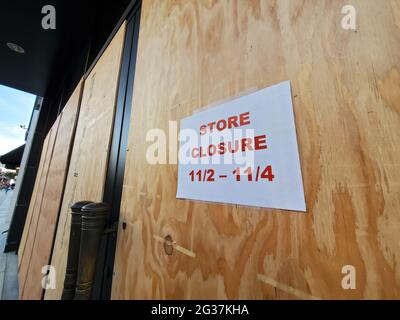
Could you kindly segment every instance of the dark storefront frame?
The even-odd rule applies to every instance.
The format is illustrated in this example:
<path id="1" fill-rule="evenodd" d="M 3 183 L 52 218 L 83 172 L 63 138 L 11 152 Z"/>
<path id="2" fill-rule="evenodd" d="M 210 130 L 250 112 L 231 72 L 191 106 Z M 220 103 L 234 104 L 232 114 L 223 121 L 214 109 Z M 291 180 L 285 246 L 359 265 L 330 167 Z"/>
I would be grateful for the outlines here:
<path id="1" fill-rule="evenodd" d="M 32 145 L 26 166 L 26 173 L 21 181 L 21 190 L 18 194 L 6 243 L 5 252 L 17 251 L 20 243 L 36 176 L 44 139 L 53 124 L 65 105 L 80 80 L 88 75 L 111 41 L 120 25 L 124 22 L 139 0 L 122 0 L 117 4 L 110 6 L 109 0 L 101 0 L 94 5 L 89 2 L 82 3 L 79 17 L 73 24 L 65 23 L 71 20 L 71 14 L 76 15 L 73 4 L 55 3 L 56 7 L 61 5 L 62 11 L 57 13 L 57 21 L 60 21 L 60 30 L 64 31 L 59 34 L 57 54 L 61 58 L 53 62 L 48 60 L 53 72 L 46 88 L 44 97 L 38 97 L 40 103 L 35 104 L 40 110 L 36 131 L 32 140 Z"/>
<path id="2" fill-rule="evenodd" d="M 97 263 L 96 273 L 92 295 L 92 299 L 110 299 L 111 295 L 112 280 L 116 246 L 118 225 L 122 194 L 127 146 L 133 96 L 134 79 L 136 67 L 136 58 L 138 42 L 141 5 L 141 1 L 135 1 L 133 8 L 129 9 L 129 15 L 126 19 L 127 23 L 124 48 L 121 67 L 116 109 L 109 161 L 104 192 L 103 201 L 111 205 L 111 210 L 108 220 L 109 232 L 104 235 L 99 252 Z"/>
<path id="3" fill-rule="evenodd" d="M 121 65 L 112 140 L 106 179 L 103 197 L 103 201 L 111 204 L 111 211 L 108 220 L 108 226 L 109 232 L 104 235 L 98 257 L 92 299 L 110 299 L 111 295 L 112 278 L 117 236 L 117 228 L 111 228 L 118 225 L 120 205 L 122 194 L 127 144 L 133 94 L 133 85 L 135 72 L 141 7 L 141 0 L 131 0 L 127 6 L 100 49 L 99 42 L 91 37 L 81 50 L 72 58 L 66 73 L 62 77 L 59 88 L 50 89 L 52 93 L 40 100 L 40 111 L 37 129 L 33 141 L 33 146 L 28 158 L 33 161 L 28 161 L 27 167 L 31 169 L 23 181 L 24 190 L 19 193 L 7 240 L 6 251 L 17 251 L 21 238 L 32 192 L 44 138 L 76 86 L 82 77 L 86 79 L 123 23 L 127 22 L 123 55 Z M 102 23 L 101 18 L 97 17 L 96 23 Z M 52 239 L 54 248 L 54 239 Z"/>

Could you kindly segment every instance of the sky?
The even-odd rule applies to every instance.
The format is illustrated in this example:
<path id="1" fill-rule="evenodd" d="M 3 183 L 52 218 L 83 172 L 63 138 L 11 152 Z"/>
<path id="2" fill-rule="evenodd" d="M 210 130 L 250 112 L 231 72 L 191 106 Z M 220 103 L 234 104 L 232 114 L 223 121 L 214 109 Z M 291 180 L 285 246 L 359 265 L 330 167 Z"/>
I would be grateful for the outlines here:
<path id="1" fill-rule="evenodd" d="M 28 127 L 36 96 L 28 93 L 0 85 L 0 156 L 20 146 L 25 143 L 25 130 L 20 127 L 22 124 Z"/>

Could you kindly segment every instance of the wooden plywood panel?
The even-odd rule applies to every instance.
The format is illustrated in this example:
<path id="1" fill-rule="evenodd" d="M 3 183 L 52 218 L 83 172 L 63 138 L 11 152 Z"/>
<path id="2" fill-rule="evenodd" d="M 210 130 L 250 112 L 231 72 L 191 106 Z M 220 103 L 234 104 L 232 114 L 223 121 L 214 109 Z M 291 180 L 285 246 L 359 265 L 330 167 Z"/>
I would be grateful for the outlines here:
<path id="1" fill-rule="evenodd" d="M 33 255 L 33 249 L 40 218 L 42 206 L 46 202 L 45 197 L 46 189 L 50 166 L 57 134 L 60 122 L 60 118 L 57 118 L 55 122 L 45 138 L 44 147 L 42 152 L 43 166 L 40 167 L 40 172 L 38 172 L 35 182 L 36 193 L 33 194 L 28 213 L 29 222 L 24 229 L 24 233 L 26 233 L 25 239 L 23 247 L 19 251 L 19 255 L 20 263 L 18 275 L 19 281 L 19 293 L 21 299 Z M 41 277 L 41 273 L 37 276 Z"/>
<path id="2" fill-rule="evenodd" d="M 82 87 L 82 83 L 80 82 L 62 111 L 58 118 L 59 125 L 45 182 L 45 186 L 41 195 L 40 193 L 41 204 L 36 227 L 31 232 L 33 236 L 27 270 L 27 274 L 24 282 L 20 281 L 20 299 L 41 299 L 43 291 L 42 284 L 42 267 L 49 264 L 51 252 L 56 230 L 56 223 L 58 218 L 70 156 L 70 150 L 72 145 L 79 109 Z"/>
<path id="3" fill-rule="evenodd" d="M 46 290 L 45 299 L 60 299 L 62 294 L 69 241 L 70 221 L 69 209 L 71 204 L 83 200 L 100 201 L 102 200 L 113 124 L 120 65 L 124 41 L 125 29 L 125 23 L 120 29 L 85 81 L 81 105 L 81 109 L 71 159 L 58 226 L 55 244 L 53 251 L 52 264 L 56 269 L 56 290 Z"/>
<path id="4" fill-rule="evenodd" d="M 37 175 L 33 191 L 31 198 L 31 202 L 28 211 L 25 224 L 18 251 L 18 266 L 20 267 L 23 256 L 25 251 L 25 247 L 28 235 L 30 230 L 30 226 L 32 221 L 35 204 L 37 200 L 38 194 L 38 190 L 40 189 L 41 185 L 40 181 L 43 174 L 44 167 L 45 165 L 47 152 L 49 152 L 49 142 L 51 135 L 52 128 L 49 132 L 44 140 L 42 150 L 41 156 L 38 168 Z"/>
<path id="5" fill-rule="evenodd" d="M 400 8 L 397 1 L 352 0 L 357 11 L 358 31 L 341 29 L 341 8 L 349 2 L 328 0 L 170 1 L 143 0 L 132 115 L 120 222 L 126 222 L 126 229 L 119 228 L 113 287 L 113 299 L 184 298 L 230 299 L 363 298 L 400 298 L 400 148 L 397 140 L 400 135 Z M 176 200 L 177 165 L 150 166 L 146 161 L 146 133 L 152 128 L 161 128 L 168 132 L 168 120 L 178 120 L 191 114 L 203 106 L 232 97 L 249 89 L 266 87 L 286 80 L 292 80 L 294 106 L 308 214 Z M 356 267 L 357 290 L 343 290 L 341 284 L 343 278 L 342 269 L 346 264 Z M 189 250 L 166 256 L 161 239 L 169 234 L 178 245 Z"/>

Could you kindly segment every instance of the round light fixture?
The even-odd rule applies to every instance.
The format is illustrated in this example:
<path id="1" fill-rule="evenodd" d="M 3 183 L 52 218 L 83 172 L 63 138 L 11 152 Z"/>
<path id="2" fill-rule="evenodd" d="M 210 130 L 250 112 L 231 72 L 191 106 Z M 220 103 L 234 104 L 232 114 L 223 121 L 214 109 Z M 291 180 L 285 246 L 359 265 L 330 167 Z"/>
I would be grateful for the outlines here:
<path id="1" fill-rule="evenodd" d="M 7 43 L 8 48 L 15 52 L 19 53 L 20 54 L 26 53 L 25 52 L 25 50 L 20 46 L 14 43 L 8 42 L 10 43 Z"/>

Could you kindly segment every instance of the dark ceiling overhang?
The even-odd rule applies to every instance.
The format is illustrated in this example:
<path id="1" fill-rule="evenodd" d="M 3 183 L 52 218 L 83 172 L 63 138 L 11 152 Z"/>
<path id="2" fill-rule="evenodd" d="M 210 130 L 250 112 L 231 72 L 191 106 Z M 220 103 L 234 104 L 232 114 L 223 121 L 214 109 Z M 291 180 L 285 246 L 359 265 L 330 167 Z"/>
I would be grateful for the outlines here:
<path id="1" fill-rule="evenodd" d="M 100 0 L 95 1 L 83 0 L 13 0 L 0 3 L 0 84 L 4 85 L 44 97 L 51 95 L 58 90 L 64 77 L 73 69 L 78 62 L 85 63 L 93 59 L 109 36 L 125 9 L 131 1 L 127 0 L 110 1 Z M 42 28 L 42 20 L 45 15 L 41 13 L 44 5 L 53 5 L 56 10 L 56 30 L 46 30 Z M 20 54 L 8 49 L 7 42 L 15 43 L 25 49 L 25 53 Z"/>

